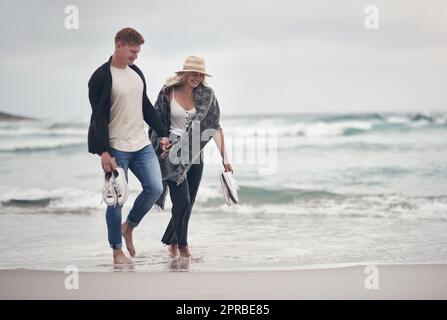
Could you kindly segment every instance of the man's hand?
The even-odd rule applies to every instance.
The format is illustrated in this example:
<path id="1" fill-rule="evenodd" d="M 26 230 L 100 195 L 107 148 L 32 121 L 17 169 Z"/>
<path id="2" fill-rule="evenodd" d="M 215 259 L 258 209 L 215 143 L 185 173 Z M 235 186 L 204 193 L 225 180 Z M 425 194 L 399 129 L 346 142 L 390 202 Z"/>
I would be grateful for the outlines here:
<path id="1" fill-rule="evenodd" d="M 160 145 L 162 150 L 163 151 L 167 150 L 169 148 L 170 144 L 168 137 L 162 137 L 160 141 Z"/>
<path id="2" fill-rule="evenodd" d="M 106 151 L 107 152 L 103 152 L 101 156 L 101 164 L 104 171 L 105 172 L 110 172 L 115 170 L 117 166 L 114 158 Z"/>
<path id="3" fill-rule="evenodd" d="M 166 159 L 169 153 L 169 149 L 171 146 L 170 142 L 169 141 L 168 137 L 162 137 L 160 141 L 161 151 L 162 149 L 161 155 L 160 155 L 162 159 Z"/>

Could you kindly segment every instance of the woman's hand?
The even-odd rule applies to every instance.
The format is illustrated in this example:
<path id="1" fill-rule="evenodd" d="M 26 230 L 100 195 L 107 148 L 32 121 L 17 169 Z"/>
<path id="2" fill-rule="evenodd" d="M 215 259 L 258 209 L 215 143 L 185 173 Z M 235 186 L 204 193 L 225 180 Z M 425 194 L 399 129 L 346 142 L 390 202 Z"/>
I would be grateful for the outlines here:
<path id="1" fill-rule="evenodd" d="M 166 150 L 170 147 L 170 143 L 168 137 L 162 137 L 160 141 L 161 150 L 164 152 Z"/>
<path id="2" fill-rule="evenodd" d="M 223 165 L 226 172 L 230 171 L 233 175 L 234 172 L 233 171 L 232 165 L 229 163 L 222 162 Z"/>
<path id="3" fill-rule="evenodd" d="M 169 153 L 169 150 L 172 146 L 168 138 L 169 137 L 162 137 L 160 141 L 160 147 L 161 151 L 160 156 L 162 159 L 166 159 Z"/>

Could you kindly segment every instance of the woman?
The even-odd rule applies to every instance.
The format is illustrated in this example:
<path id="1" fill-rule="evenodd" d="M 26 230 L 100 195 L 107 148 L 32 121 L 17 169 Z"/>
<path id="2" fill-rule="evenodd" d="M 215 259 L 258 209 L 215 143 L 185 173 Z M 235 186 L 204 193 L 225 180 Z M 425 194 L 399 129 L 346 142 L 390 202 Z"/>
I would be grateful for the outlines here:
<path id="1" fill-rule="evenodd" d="M 186 59 L 182 70 L 176 72 L 175 77 L 169 78 L 161 90 L 154 107 L 166 127 L 170 129 L 170 149 L 162 153 L 159 147 L 160 137 L 152 128 L 149 133 L 154 147 L 159 157 L 163 179 L 163 192 L 156 204 L 164 208 L 166 196 L 169 188 L 172 205 L 172 216 L 161 241 L 169 247 L 170 256 L 190 257 L 187 239 L 188 223 L 203 173 L 203 149 L 210 139 L 214 138 L 222 157 L 222 161 L 225 171 L 233 171 L 232 167 L 228 160 L 224 142 L 224 136 L 219 123 L 220 115 L 219 105 L 212 89 L 206 85 L 205 76 L 210 76 L 205 71 L 205 63 L 203 58 L 189 55 Z"/>

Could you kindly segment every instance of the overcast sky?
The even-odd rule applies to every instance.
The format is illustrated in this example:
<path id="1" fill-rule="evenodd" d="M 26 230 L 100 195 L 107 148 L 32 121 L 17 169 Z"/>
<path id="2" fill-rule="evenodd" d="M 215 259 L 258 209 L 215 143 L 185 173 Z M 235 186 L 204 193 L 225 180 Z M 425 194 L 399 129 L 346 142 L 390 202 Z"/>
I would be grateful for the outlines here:
<path id="1" fill-rule="evenodd" d="M 130 26 L 136 28 L 146 39 L 136 64 L 143 70 L 149 85 L 148 95 L 153 102 L 165 79 L 181 67 L 186 56 L 192 54 L 204 56 L 208 72 L 214 76 L 208 83 L 214 88 L 223 114 L 338 112 L 415 111 L 447 111 L 447 0 L 388 0 L 384 1 L 342 0 L 315 1 L 231 0 L 61 1 L 40 1 L 0 0 L 0 110 L 31 116 L 64 118 L 89 116 L 90 108 L 87 97 L 87 82 L 92 72 L 113 53 L 113 39 L 116 32 L 123 27 Z M 76 5 L 79 9 L 79 30 L 66 30 L 64 23 L 67 14 L 63 11 L 67 5 Z M 367 5 L 376 5 L 379 9 L 379 30 L 367 30 L 364 25 Z"/>

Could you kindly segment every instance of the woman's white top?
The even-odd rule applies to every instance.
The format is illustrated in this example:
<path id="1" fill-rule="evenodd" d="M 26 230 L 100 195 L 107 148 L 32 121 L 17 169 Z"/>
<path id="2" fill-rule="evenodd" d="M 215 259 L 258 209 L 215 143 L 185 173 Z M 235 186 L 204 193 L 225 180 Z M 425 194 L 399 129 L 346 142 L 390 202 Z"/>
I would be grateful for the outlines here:
<path id="1" fill-rule="evenodd" d="M 185 110 L 175 99 L 174 93 L 174 89 L 170 105 L 170 132 L 175 134 L 181 136 L 186 129 L 193 116 L 196 112 L 196 108 L 189 110 Z"/>

